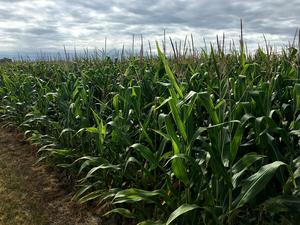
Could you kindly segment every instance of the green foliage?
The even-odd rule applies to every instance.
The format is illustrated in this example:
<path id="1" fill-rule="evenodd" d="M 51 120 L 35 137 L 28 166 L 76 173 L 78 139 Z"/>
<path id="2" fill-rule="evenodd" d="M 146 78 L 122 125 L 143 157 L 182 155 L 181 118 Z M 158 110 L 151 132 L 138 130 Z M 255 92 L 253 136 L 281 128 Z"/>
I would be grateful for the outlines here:
<path id="1" fill-rule="evenodd" d="M 292 223 L 298 219 L 300 192 L 300 85 L 296 77 L 299 65 L 296 48 L 285 49 L 278 55 L 269 50 L 267 54 L 260 48 L 255 54 L 247 55 L 244 48 L 240 51 L 223 52 L 222 48 L 206 50 L 192 56 L 182 55 L 174 47 L 175 59 L 164 56 L 157 43 L 158 57 L 131 58 L 114 61 L 108 58 L 102 59 L 95 58 L 77 59 L 73 61 L 55 61 L 17 62 L 0 65 L 0 120 L 19 127 L 30 141 L 38 146 L 40 159 L 63 168 L 77 181 L 78 191 L 74 197 L 80 202 L 95 201 L 111 205 L 105 215 L 117 213 L 140 224 L 234 224 L 238 223 L 253 224 L 282 224 L 284 220 Z"/>

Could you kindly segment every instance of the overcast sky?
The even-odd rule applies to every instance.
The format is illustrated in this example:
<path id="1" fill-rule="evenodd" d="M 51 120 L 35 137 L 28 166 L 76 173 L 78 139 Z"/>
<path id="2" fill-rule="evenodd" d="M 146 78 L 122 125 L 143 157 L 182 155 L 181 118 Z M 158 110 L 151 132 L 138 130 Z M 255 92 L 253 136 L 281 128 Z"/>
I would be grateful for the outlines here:
<path id="1" fill-rule="evenodd" d="M 193 33 L 195 45 L 201 45 L 204 37 L 208 42 L 216 39 L 216 35 L 221 35 L 225 33 L 227 40 L 232 39 L 238 42 L 239 36 L 239 27 L 240 17 L 244 22 L 244 28 L 245 38 L 249 45 L 253 46 L 263 41 L 263 33 L 272 44 L 281 45 L 286 44 L 293 39 L 296 28 L 300 26 L 300 0 L 263 0 L 259 1 L 225 0 L 163 0 L 159 1 L 143 0 L 111 0 L 107 1 L 101 0 L 47 0 L 0 0 L 0 53 L 8 52 L 57 51 L 62 50 L 64 45 L 68 48 L 103 48 L 106 36 L 108 48 L 120 48 L 124 42 L 126 48 L 131 48 L 132 34 L 138 36 L 142 34 L 145 40 L 161 40 L 163 36 L 163 30 L 166 29 L 167 36 L 176 39 L 184 39 L 185 35 Z M 140 40 L 136 40 L 137 47 Z"/>

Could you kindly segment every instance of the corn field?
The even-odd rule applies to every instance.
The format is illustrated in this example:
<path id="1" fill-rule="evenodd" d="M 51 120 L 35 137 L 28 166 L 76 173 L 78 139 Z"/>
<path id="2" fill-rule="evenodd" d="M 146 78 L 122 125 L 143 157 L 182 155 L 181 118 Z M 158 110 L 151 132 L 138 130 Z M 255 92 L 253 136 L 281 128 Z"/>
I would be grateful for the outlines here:
<path id="1" fill-rule="evenodd" d="M 91 201 L 107 207 L 104 215 L 116 214 L 133 224 L 150 225 L 186 224 L 190 225 L 207 224 L 297 224 L 300 216 L 300 52 L 294 47 L 285 48 L 279 53 L 275 53 L 270 47 L 265 49 L 259 48 L 253 54 L 246 53 L 243 48 L 226 53 L 220 45 L 191 55 L 176 54 L 166 57 L 157 44 L 157 56 L 146 56 L 118 59 L 90 57 L 61 61 L 56 60 L 30 62 L 22 61 L 9 62 L 0 64 L 0 119 L 8 126 L 15 126 L 24 133 L 27 140 L 38 147 L 39 160 L 63 169 L 75 183 L 77 192 L 74 198 L 82 203 Z"/>

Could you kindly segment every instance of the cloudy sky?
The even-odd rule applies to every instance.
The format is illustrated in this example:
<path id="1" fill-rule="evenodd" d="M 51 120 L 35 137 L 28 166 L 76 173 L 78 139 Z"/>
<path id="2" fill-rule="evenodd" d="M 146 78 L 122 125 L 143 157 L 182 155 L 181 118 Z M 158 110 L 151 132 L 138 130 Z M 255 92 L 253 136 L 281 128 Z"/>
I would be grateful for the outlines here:
<path id="1" fill-rule="evenodd" d="M 155 40 L 162 40 L 164 28 L 167 36 L 176 39 L 184 39 L 185 35 L 193 34 L 195 44 L 201 46 L 204 37 L 208 42 L 215 40 L 216 36 L 225 33 L 226 39 L 238 41 L 239 37 L 239 29 L 240 17 L 244 22 L 244 28 L 245 38 L 249 46 L 257 46 L 257 43 L 262 43 L 264 34 L 271 44 L 280 46 L 292 41 L 296 28 L 300 26 L 300 0 L 262 0 L 258 1 L 228 0 L 163 0 L 159 1 L 149 0 L 113 0 L 107 1 L 99 0 L 0 0 L 0 54 L 8 53 L 46 51 L 61 51 L 65 45 L 69 49 L 96 48 L 103 49 L 106 36 L 108 48 L 120 48 L 124 43 L 126 48 L 131 48 L 132 35 L 138 36 L 143 35 L 145 41 L 150 40 L 154 43 Z M 135 43 L 139 46 L 139 39 Z"/>

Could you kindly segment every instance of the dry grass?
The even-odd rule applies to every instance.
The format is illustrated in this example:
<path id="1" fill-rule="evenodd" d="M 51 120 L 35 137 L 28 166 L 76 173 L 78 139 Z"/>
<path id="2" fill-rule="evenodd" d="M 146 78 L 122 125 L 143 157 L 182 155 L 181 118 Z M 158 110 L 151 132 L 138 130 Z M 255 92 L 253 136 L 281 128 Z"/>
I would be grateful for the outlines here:
<path id="1" fill-rule="evenodd" d="M 58 180 L 58 176 L 54 172 L 50 173 L 48 168 L 42 165 L 35 165 L 36 159 L 31 147 L 27 144 L 23 142 L 17 137 L 16 133 L 1 129 L 0 134 L 0 221 L 0 225 L 46 225 L 50 224 L 61 225 L 87 224 L 92 225 L 100 224 L 101 220 L 92 215 L 88 211 L 71 200 L 72 195 L 66 191 L 64 185 Z"/>

